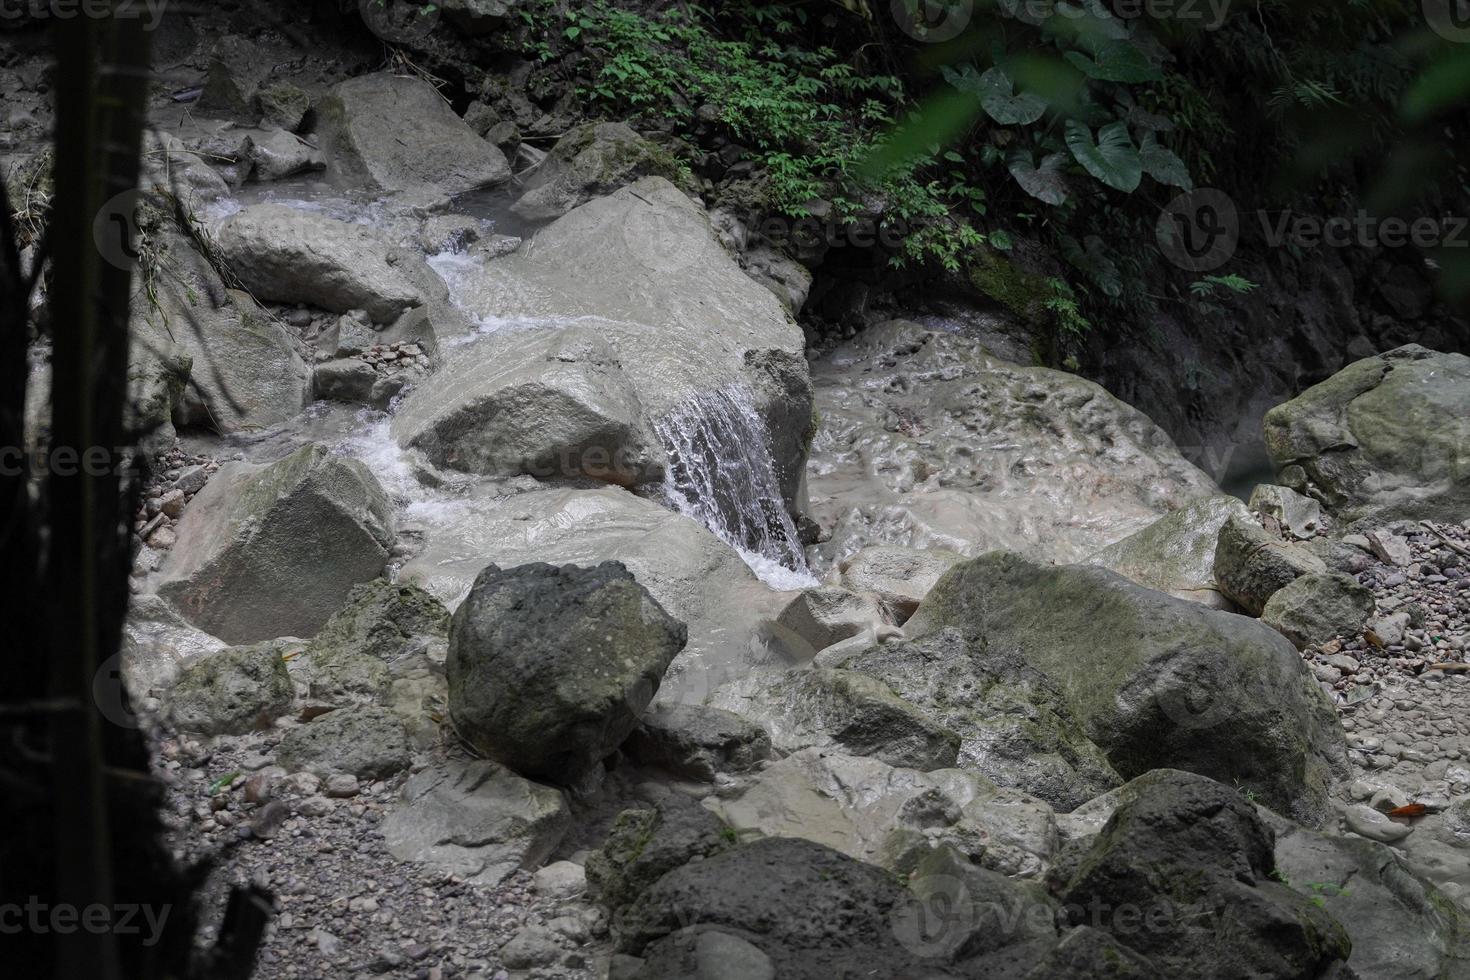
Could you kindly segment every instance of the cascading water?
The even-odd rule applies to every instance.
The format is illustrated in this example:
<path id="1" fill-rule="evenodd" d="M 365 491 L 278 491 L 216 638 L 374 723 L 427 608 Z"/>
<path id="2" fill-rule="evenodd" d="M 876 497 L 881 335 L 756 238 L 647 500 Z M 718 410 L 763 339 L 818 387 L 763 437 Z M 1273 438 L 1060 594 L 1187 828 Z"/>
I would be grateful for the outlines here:
<path id="1" fill-rule="evenodd" d="M 793 588 L 814 583 L 793 523 L 780 491 L 765 426 L 756 413 L 748 391 L 738 386 L 728 386 L 693 396 L 655 425 L 666 448 L 669 464 L 664 490 L 668 506 L 704 524 L 723 540 L 737 549 L 762 579 L 778 587 Z"/>

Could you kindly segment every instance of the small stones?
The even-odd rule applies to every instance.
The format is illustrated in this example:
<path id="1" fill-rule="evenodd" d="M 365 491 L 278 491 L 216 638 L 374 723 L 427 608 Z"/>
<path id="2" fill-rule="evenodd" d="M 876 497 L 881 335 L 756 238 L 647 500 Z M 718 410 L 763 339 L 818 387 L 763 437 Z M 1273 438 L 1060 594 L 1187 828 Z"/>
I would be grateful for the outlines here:
<path id="1" fill-rule="evenodd" d="M 359 782 L 356 776 L 349 774 L 340 773 L 327 776 L 324 791 L 327 796 L 333 798 L 349 798 L 358 795 L 360 789 Z"/>

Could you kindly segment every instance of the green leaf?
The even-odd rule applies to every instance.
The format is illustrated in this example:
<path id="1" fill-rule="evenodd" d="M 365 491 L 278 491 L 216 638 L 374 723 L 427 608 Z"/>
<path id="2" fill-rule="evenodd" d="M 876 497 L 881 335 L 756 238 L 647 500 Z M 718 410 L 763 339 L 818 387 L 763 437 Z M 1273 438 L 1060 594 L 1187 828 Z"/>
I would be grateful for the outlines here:
<path id="1" fill-rule="evenodd" d="M 1065 140 L 1075 159 L 1087 172 L 1106 185 L 1125 192 L 1130 192 L 1136 189 L 1141 181 L 1143 170 L 1141 158 L 1132 141 L 1125 123 L 1117 122 L 1102 127 L 1098 132 L 1097 143 L 1093 142 L 1091 130 L 1086 125 L 1075 120 L 1067 120 Z"/>
<path id="2" fill-rule="evenodd" d="M 1093 59 L 1078 51 L 1067 51 L 1064 56 L 1068 62 L 1092 79 L 1124 83 L 1137 83 L 1160 80 L 1163 76 L 1138 47 L 1126 40 L 1113 40 L 1100 45 Z"/>
<path id="3" fill-rule="evenodd" d="M 1400 105 L 1401 115 L 1410 122 L 1422 121 L 1444 110 L 1464 103 L 1470 96 L 1470 47 L 1459 45 L 1447 56 L 1441 58 L 1426 68 L 1409 88 Z"/>
<path id="4" fill-rule="evenodd" d="M 221 777 L 210 784 L 207 789 L 207 795 L 214 796 L 234 783 L 243 774 L 239 771 L 233 771 Z"/>
<path id="5" fill-rule="evenodd" d="M 997 66 L 989 69 L 978 78 L 980 101 L 988 115 L 1001 125 L 1028 125 L 1040 119 L 1047 109 L 1047 102 L 1039 96 L 1027 92 L 1014 93 L 1014 84 L 1004 70 Z"/>
<path id="6" fill-rule="evenodd" d="M 1049 154 L 1042 159 L 1039 166 L 1033 164 L 1030 153 L 1022 152 L 1013 157 L 1008 166 L 1008 170 L 1022 189 L 1032 196 L 1050 205 L 1059 206 L 1066 202 L 1068 195 L 1066 183 L 1061 171 L 1066 159 L 1061 153 Z"/>
<path id="7" fill-rule="evenodd" d="M 1013 247 L 1013 242 L 1009 233 L 1002 229 L 998 229 L 989 233 L 988 239 L 990 244 L 995 248 L 1002 251 L 1010 251 Z"/>
<path id="8" fill-rule="evenodd" d="M 578 26 L 567 27 L 564 33 L 567 38 L 574 40 L 578 37 L 581 32 L 581 28 Z"/>
<path id="9" fill-rule="evenodd" d="M 1164 184 L 1179 187 L 1185 190 L 1193 190 L 1193 181 L 1184 162 L 1170 150 L 1159 144 L 1153 131 L 1145 133 L 1140 145 L 1140 156 L 1144 172 L 1157 181 Z"/>
<path id="10" fill-rule="evenodd" d="M 1111 258 L 1100 236 L 1089 234 L 1081 245 L 1072 236 L 1064 236 L 1060 242 L 1062 252 L 1065 259 L 1087 275 L 1106 296 L 1117 298 L 1123 290 L 1118 268 Z"/>
<path id="11" fill-rule="evenodd" d="M 881 177 L 902 166 L 928 154 L 930 146 L 951 144 L 970 127 L 977 112 L 973 96 L 956 91 L 941 92 L 925 100 L 919 110 L 893 131 L 865 157 L 861 165 L 862 172 L 869 177 Z"/>

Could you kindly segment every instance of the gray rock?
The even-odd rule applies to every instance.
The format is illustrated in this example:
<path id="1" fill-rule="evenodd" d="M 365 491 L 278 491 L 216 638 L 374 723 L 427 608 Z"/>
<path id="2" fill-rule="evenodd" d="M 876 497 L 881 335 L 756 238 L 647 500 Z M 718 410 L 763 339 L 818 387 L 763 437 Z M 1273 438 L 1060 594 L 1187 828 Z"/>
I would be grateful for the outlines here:
<path id="1" fill-rule="evenodd" d="M 167 711 L 174 725 L 182 731 L 211 735 L 242 734 L 267 727 L 291 708 L 295 693 L 279 642 L 273 641 L 252 646 L 232 648 L 205 656 L 184 668 L 166 699 Z"/>
<path id="2" fill-rule="evenodd" d="M 310 96 L 298 87 L 288 82 L 277 82 L 258 89 L 256 96 L 256 102 L 259 108 L 263 124 L 277 127 L 291 133 L 300 131 L 311 108 Z"/>
<path id="3" fill-rule="evenodd" d="M 383 72 L 350 79 L 335 86 L 318 104 L 318 127 L 329 162 L 329 173 L 334 179 L 392 192 L 431 188 L 441 194 L 452 195 L 505 182 L 512 174 L 502 151 L 478 137 L 429 83 L 417 77 L 404 77 Z"/>
<path id="4" fill-rule="evenodd" d="M 779 625 L 792 631 L 816 651 L 820 651 L 842 640 L 869 632 L 884 622 L 883 612 L 873 597 L 837 587 L 825 586 L 801 591 L 776 618 Z"/>
<path id="5" fill-rule="evenodd" d="M 342 708 L 332 711 L 288 732 L 281 742 L 277 753 L 278 763 L 290 771 L 308 771 L 324 778 L 337 774 L 347 774 L 363 780 L 381 780 L 408 767 L 411 760 L 411 747 L 403 725 L 390 710 L 374 706 Z"/>
<path id="6" fill-rule="evenodd" d="M 527 221 L 543 221 L 558 218 L 594 198 L 609 194 L 644 176 L 655 175 L 678 180 L 680 167 L 673 156 L 640 136 L 623 122 L 586 123 L 574 128 L 560 139 L 527 181 L 526 190 L 512 206 L 512 211 Z"/>
<path id="7" fill-rule="evenodd" d="M 1407 542 L 1404 538 L 1381 529 L 1375 529 L 1365 534 L 1370 550 L 1381 562 L 1398 567 L 1407 567 L 1413 560 L 1412 553 Z"/>
<path id="8" fill-rule="evenodd" d="M 742 266 L 750 277 L 772 292 L 787 310 L 794 316 L 800 313 L 810 293 L 813 273 L 798 261 L 768 246 L 759 246 L 744 253 L 741 257 Z"/>
<path id="9" fill-rule="evenodd" d="M 1361 980 L 1420 980 L 1464 976 L 1470 968 L 1470 916 L 1429 882 L 1411 870 L 1394 849 L 1367 840 L 1320 834 L 1296 826 L 1278 827 L 1274 853 L 1277 879 L 1317 903 L 1343 925 L 1353 943 L 1348 965 Z"/>
<path id="10" fill-rule="evenodd" d="M 1372 591 L 1347 575 L 1330 572 L 1304 574 L 1272 595 L 1261 612 L 1261 621 L 1284 635 L 1300 650 L 1321 645 L 1336 637 L 1352 640 L 1358 638 L 1376 603 Z"/>
<path id="11" fill-rule="evenodd" d="M 639 764 L 660 768 L 681 777 L 710 782 L 719 774 L 747 771 L 771 756 L 772 745 L 768 733 L 757 724 L 732 712 L 708 706 L 656 703 L 647 712 L 623 746 L 624 754 Z"/>
<path id="12" fill-rule="evenodd" d="M 253 294 L 263 300 L 306 304 L 339 313 L 363 309 L 376 323 L 391 323 L 410 308 L 446 301 L 447 288 L 418 255 L 393 245 L 370 227 L 346 222 L 279 204 L 262 204 L 242 209 L 222 225 L 217 240 L 222 255 Z"/>
<path id="13" fill-rule="evenodd" d="M 379 373 L 369 364 L 357 358 L 340 358 L 315 365 L 313 372 L 313 388 L 317 399 L 367 405 L 382 408 L 387 406 L 374 404 L 373 393 L 380 379 Z"/>
<path id="14" fill-rule="evenodd" d="M 1395 822 L 1370 806 L 1358 804 L 1346 807 L 1343 812 L 1344 820 L 1349 830 L 1371 840 L 1386 843 L 1392 843 L 1403 839 L 1412 832 L 1412 828 L 1407 825 Z"/>
<path id="15" fill-rule="evenodd" d="M 1106 570 L 1084 566 L 1044 568 L 1007 553 L 994 553 L 954 567 L 940 581 L 905 630 L 914 637 L 953 626 L 980 654 L 1012 650 L 1059 688 L 1086 735 L 1103 750 L 1116 771 L 1126 779 L 1158 767 L 1181 768 L 1249 787 L 1271 805 L 1310 823 L 1325 819 L 1328 778 L 1345 757 L 1342 733 L 1333 711 L 1289 643 L 1261 623 L 1141 588 Z"/>
<path id="16" fill-rule="evenodd" d="M 871 593 L 876 596 L 890 620 L 901 625 L 916 611 L 925 595 L 949 568 L 964 560 L 962 555 L 943 549 L 917 549 L 889 546 L 870 546 L 838 562 L 839 583 L 851 591 Z"/>
<path id="17" fill-rule="evenodd" d="M 817 668 L 785 671 L 777 669 L 757 670 L 714 691 L 708 703 L 761 723 L 769 732 L 773 746 L 786 753 L 814 746 L 878 759 L 889 764 L 922 770 L 953 767 L 960 744 L 960 737 L 894 694 L 887 686 L 870 676 L 852 671 Z"/>
<path id="18" fill-rule="evenodd" d="M 1325 574 L 1328 568 L 1321 558 L 1306 550 L 1283 542 L 1266 531 L 1249 518 L 1231 517 L 1220 528 L 1214 562 L 1215 581 L 1222 593 L 1252 615 L 1259 616 L 1272 595 L 1303 574 Z"/>
<path id="19" fill-rule="evenodd" d="M 681 793 L 656 789 L 645 805 L 619 813 L 601 848 L 587 857 L 585 872 L 590 896 L 610 911 L 614 930 L 620 929 L 624 914 L 648 888 L 671 871 L 693 861 L 702 860 L 732 848 L 735 838 L 716 815 Z"/>
<path id="20" fill-rule="evenodd" d="M 229 35 L 221 38 L 210 53 L 205 86 L 198 102 L 199 109 L 252 123 L 257 115 L 255 100 L 256 89 L 270 72 L 271 62 L 258 47 L 242 37 Z"/>
<path id="21" fill-rule="evenodd" d="M 712 931 L 700 933 L 695 941 L 696 980 L 775 980 L 775 969 L 770 960 L 759 948 L 739 937 L 719 932 Z"/>
<path id="22" fill-rule="evenodd" d="M 222 467 L 191 503 L 177 527 L 178 540 L 161 569 L 157 591 L 193 623 L 228 642 L 252 642 L 286 633 L 310 637 L 343 604 L 352 586 L 380 575 L 395 535 L 392 508 L 376 479 L 361 463 L 331 455 L 323 445 L 309 445 L 269 466 L 235 462 Z"/>
<path id="23" fill-rule="evenodd" d="M 407 398 L 392 422 L 394 435 L 403 445 L 422 449 L 433 462 L 459 470 L 495 476 L 580 477 L 629 486 L 663 479 L 663 450 L 644 421 L 642 404 L 618 357 L 594 329 L 571 326 L 538 334 L 512 333 L 479 345 L 476 357 L 453 360 L 430 384 L 422 386 Z"/>
<path id="24" fill-rule="evenodd" d="M 123 628 L 120 675 L 103 674 L 108 681 L 121 680 L 132 699 L 160 696 L 174 684 L 182 668 L 208 654 L 216 653 L 227 648 L 227 644 L 191 625 L 157 595 L 142 594 L 133 596 Z M 116 700 L 107 702 L 123 708 L 122 689 L 109 685 L 106 690 L 116 695 Z"/>
<path id="25" fill-rule="evenodd" d="M 812 550 L 819 572 L 859 549 L 875 544 L 947 549 L 968 556 L 1008 547 L 1043 560 L 1078 562 L 1186 504 L 1219 493 L 1212 480 L 1185 459 L 1158 425 L 1091 382 L 1066 372 L 1010 363 L 990 355 L 983 340 L 899 320 L 874 325 L 811 364 L 820 426 L 808 478 L 811 517 L 832 535 Z"/>
<path id="26" fill-rule="evenodd" d="M 447 643 L 450 615 L 443 605 L 429 593 L 409 583 L 392 583 L 382 578 L 352 588 L 345 605 L 328 619 L 308 646 L 308 654 L 315 662 L 350 654 L 369 656 L 398 670 L 430 647 Z"/>
<path id="27" fill-rule="evenodd" d="M 1274 835 L 1240 793 L 1201 776 L 1164 769 L 1135 780 L 1130 796 L 1076 861 L 1057 895 L 1075 923 L 1101 928 L 1154 962 L 1166 976 L 1213 978 L 1252 976 L 1327 978 L 1352 948 L 1344 929 L 1327 912 L 1272 879 Z M 1090 910 L 1096 921 L 1081 922 Z"/>
<path id="28" fill-rule="evenodd" d="M 560 842 L 570 825 L 570 812 L 562 792 L 524 779 L 492 762 L 453 755 L 414 774 L 403 787 L 403 802 L 386 816 L 381 827 L 390 853 L 398 860 L 430 864 L 475 883 L 497 885 L 517 871 L 539 867 Z"/>
<path id="29" fill-rule="evenodd" d="M 440 6 L 452 24 L 469 36 L 480 36 L 497 31 L 505 27 L 519 5 L 518 0 L 443 0 Z"/>
<path id="30" fill-rule="evenodd" d="M 1250 510 L 1273 518 L 1296 538 L 1304 540 L 1316 535 L 1321 526 L 1322 516 L 1320 503 L 1287 487 L 1268 485 L 1257 485 L 1253 491 L 1249 503 Z"/>
<path id="31" fill-rule="evenodd" d="M 945 629 L 915 640 L 872 645 L 841 662 L 841 666 L 874 676 L 905 701 L 961 737 L 955 766 L 981 774 L 1003 786 L 1024 790 L 1065 812 L 1119 785 L 1122 781 L 1101 748 L 1090 740 L 1074 714 L 1063 691 L 1052 680 L 1011 651 L 968 643 L 958 630 Z"/>
<path id="32" fill-rule="evenodd" d="M 1216 608 L 1233 608 L 1216 585 L 1214 567 L 1217 543 L 1221 528 L 1231 516 L 1249 521 L 1249 511 L 1236 497 L 1217 495 L 1192 502 L 1168 514 L 1149 526 L 1101 550 L 1088 558 L 1086 563 L 1106 567 L 1143 586 Z"/>
<path id="33" fill-rule="evenodd" d="M 572 784 L 619 747 L 657 691 L 664 672 L 688 639 L 685 625 L 672 618 L 620 563 L 608 562 L 593 568 L 533 564 L 503 571 L 492 564 L 483 570 L 451 622 L 448 657 L 449 709 L 459 735 L 484 754 L 522 773 Z"/>
<path id="34" fill-rule="evenodd" d="M 1470 356 L 1434 352 L 1414 343 L 1355 362 L 1285 404 L 1273 408 L 1265 417 L 1266 446 L 1276 467 L 1301 466 L 1312 493 L 1349 521 L 1367 517 L 1462 520 L 1470 500 L 1470 471 L 1465 464 L 1464 448 L 1470 444 Z"/>
<path id="35" fill-rule="evenodd" d="M 911 949 L 921 949 L 937 960 L 973 962 L 1014 946 L 1045 948 L 1056 943 L 1059 910 L 1040 884 L 1013 879 L 971 863 L 969 857 L 949 845 L 941 845 L 923 855 L 910 875 L 911 902 L 895 917 L 894 928 L 902 943 Z"/>
<path id="36" fill-rule="evenodd" d="M 538 895 L 554 900 L 563 901 L 580 896 L 586 891 L 587 881 L 584 867 L 570 861 L 558 861 L 540 869 L 534 873 L 532 887 Z"/>
<path id="37" fill-rule="evenodd" d="M 702 209 L 665 179 L 647 176 L 609 196 L 592 200 L 542 229 L 517 251 L 490 262 L 456 294 L 472 315 L 538 322 L 579 322 L 602 337 L 620 361 L 651 429 L 707 418 L 703 400 L 720 395 L 748 400 L 765 434 L 782 497 L 794 508 L 812 429 L 812 403 L 801 331 L 772 295 L 750 280 L 719 244 Z M 466 343 L 449 356 L 446 371 L 455 370 L 454 360 L 504 357 L 503 346 Z"/>
<path id="38" fill-rule="evenodd" d="M 821 843 L 861 860 L 906 874 L 915 860 L 939 842 L 948 843 L 976 863 L 1002 874 L 1038 878 L 1048 869 L 1058 842 L 1055 815 L 1045 803 L 1020 791 L 1002 789 L 977 774 L 949 768 L 927 772 L 891 766 L 878 760 L 813 748 L 802 750 L 768 766 L 708 803 L 744 838 L 756 833 L 769 837 L 800 837 Z"/>
<path id="39" fill-rule="evenodd" d="M 253 179 L 259 181 L 273 181 L 305 173 L 324 170 L 326 166 L 325 158 L 318 150 L 283 128 L 252 133 L 247 137 L 245 155 Z"/>

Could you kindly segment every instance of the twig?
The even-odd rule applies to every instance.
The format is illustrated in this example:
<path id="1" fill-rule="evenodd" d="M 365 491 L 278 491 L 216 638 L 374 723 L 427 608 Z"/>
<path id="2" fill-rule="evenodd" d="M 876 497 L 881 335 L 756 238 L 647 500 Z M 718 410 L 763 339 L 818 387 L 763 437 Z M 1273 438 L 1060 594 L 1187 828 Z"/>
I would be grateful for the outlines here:
<path id="1" fill-rule="evenodd" d="M 1426 528 L 1438 538 L 1444 545 L 1460 555 L 1470 557 L 1470 548 L 1451 539 L 1436 527 L 1429 520 L 1421 520 L 1420 524 Z"/>

